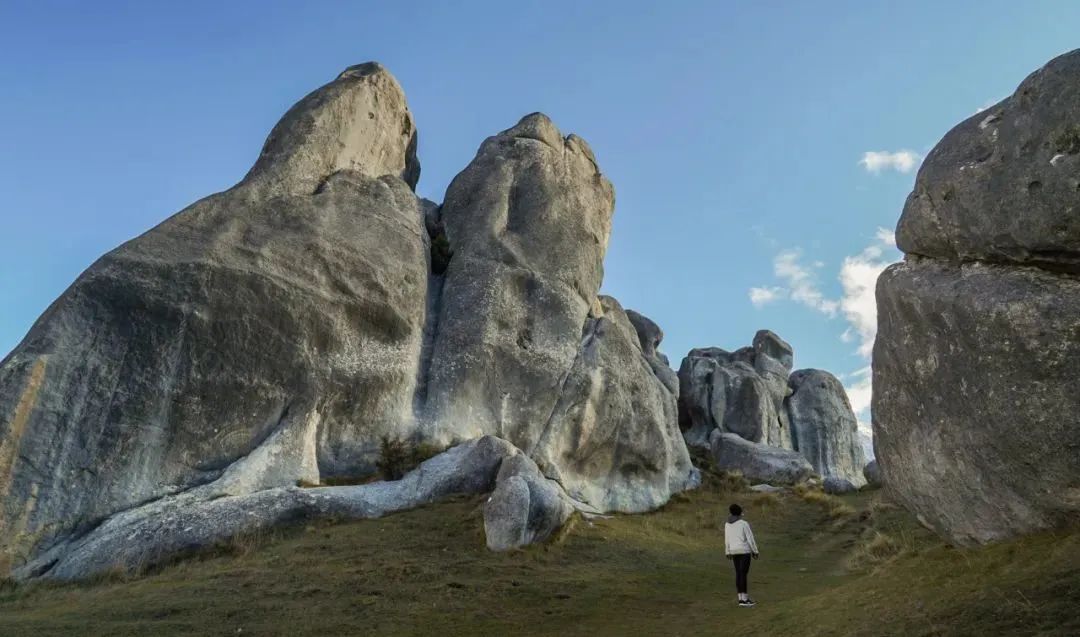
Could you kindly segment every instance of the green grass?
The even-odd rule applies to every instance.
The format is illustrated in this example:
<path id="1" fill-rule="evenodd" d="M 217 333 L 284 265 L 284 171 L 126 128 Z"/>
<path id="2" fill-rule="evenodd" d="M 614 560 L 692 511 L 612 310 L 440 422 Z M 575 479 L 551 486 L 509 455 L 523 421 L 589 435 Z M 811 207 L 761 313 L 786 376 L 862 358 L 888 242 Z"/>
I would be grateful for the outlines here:
<path id="1" fill-rule="evenodd" d="M 482 537 L 482 498 L 461 498 L 373 521 L 316 524 L 283 531 L 271 537 L 242 538 L 218 550 L 132 578 L 106 578 L 90 584 L 0 586 L 0 635 L 337 635 L 683 635 L 908 635 L 1080 635 L 1080 532 L 1046 534 L 981 549 L 961 550 L 947 547 L 874 492 L 837 497 L 806 493 L 785 495 L 732 493 L 744 484 L 740 479 L 710 475 L 704 488 L 678 496 L 658 513 L 596 520 L 575 519 L 573 527 L 549 544 L 501 554 L 487 552 Z M 722 531 L 727 505 L 735 499 L 745 506 L 763 554 L 751 569 L 751 593 L 760 604 L 754 609 L 736 608 L 731 565 L 724 557 Z"/>

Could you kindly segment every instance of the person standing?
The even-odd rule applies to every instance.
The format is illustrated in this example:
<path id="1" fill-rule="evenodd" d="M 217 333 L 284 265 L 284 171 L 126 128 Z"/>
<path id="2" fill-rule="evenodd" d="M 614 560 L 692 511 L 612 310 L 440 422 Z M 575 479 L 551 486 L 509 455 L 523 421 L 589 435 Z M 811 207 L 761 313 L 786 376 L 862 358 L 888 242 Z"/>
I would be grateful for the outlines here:
<path id="1" fill-rule="evenodd" d="M 727 557 L 732 560 L 735 569 L 738 603 L 739 607 L 752 607 L 756 604 L 748 595 L 748 575 L 752 559 L 757 559 L 759 555 L 758 549 L 749 523 L 742 518 L 742 508 L 737 504 L 732 504 L 729 508 L 730 515 L 725 525 L 725 549 Z"/>

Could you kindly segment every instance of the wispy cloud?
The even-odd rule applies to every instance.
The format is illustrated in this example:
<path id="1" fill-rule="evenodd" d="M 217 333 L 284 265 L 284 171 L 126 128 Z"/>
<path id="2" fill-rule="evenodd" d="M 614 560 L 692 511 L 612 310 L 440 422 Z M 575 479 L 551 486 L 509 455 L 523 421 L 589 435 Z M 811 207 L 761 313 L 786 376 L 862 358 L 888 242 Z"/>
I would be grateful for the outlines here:
<path id="1" fill-rule="evenodd" d="M 882 171 L 893 170 L 902 173 L 910 173 L 919 163 L 922 157 L 917 153 L 909 150 L 892 151 L 866 151 L 858 163 L 871 173 L 879 175 Z"/>
<path id="2" fill-rule="evenodd" d="M 788 297 L 788 293 L 785 288 L 777 286 L 771 287 L 754 287 L 749 290 L 749 297 L 752 304 L 755 308 L 760 308 L 771 303 Z"/>
<path id="3" fill-rule="evenodd" d="M 858 339 L 859 344 L 857 352 L 866 359 L 870 358 L 877 330 L 875 293 L 876 281 L 880 275 L 893 261 L 884 257 L 885 248 L 895 248 L 895 235 L 885 228 L 878 228 L 875 238 L 876 243 L 865 248 L 860 254 L 846 257 L 841 267 L 839 277 L 843 291 L 840 307 L 849 326 L 842 336 L 845 341 L 853 341 Z"/>
<path id="4" fill-rule="evenodd" d="M 810 266 L 804 265 L 801 261 L 801 250 L 786 250 L 777 255 L 774 260 L 774 274 L 786 284 L 787 298 L 806 306 L 830 317 L 835 316 L 839 308 L 839 303 L 834 300 L 827 299 L 818 286 L 817 276 L 815 270 L 820 268 L 823 264 L 816 262 Z"/>

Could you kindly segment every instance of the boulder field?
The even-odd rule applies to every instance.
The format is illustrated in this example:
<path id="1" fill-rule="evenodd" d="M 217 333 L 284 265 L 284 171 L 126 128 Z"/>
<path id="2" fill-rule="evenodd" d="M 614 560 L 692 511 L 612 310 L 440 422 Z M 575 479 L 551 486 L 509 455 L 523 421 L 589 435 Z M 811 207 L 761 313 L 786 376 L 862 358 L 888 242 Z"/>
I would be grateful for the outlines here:
<path id="1" fill-rule="evenodd" d="M 955 126 L 925 158 L 896 229 L 897 245 L 906 255 L 904 261 L 887 269 L 877 282 L 878 330 L 873 356 L 873 418 L 876 470 L 888 491 L 929 526 L 958 544 L 978 544 L 1080 521 L 1080 395 L 1073 386 L 1080 374 L 1080 50 L 1058 57 L 1026 78 L 1012 95 Z"/>
<path id="2" fill-rule="evenodd" d="M 314 515 L 369 517 L 455 492 L 495 492 L 485 523 L 492 548 L 509 548 L 545 537 L 575 510 L 637 512 L 657 507 L 698 481 L 676 420 L 677 383 L 656 349 L 662 336 L 654 323 L 599 294 L 615 196 L 587 143 L 537 113 L 483 142 L 473 162 L 450 184 L 442 205 L 417 198 L 413 190 L 420 174 L 416 128 L 401 87 L 381 65 L 369 62 L 350 68 L 294 105 L 272 130 L 253 168 L 237 186 L 199 201 L 97 260 L 39 318 L 23 341 L 0 364 L 0 577 L 73 579 L 117 567 L 128 568 L 243 531 Z M 297 484 L 358 481 L 375 472 L 384 438 L 451 450 L 395 483 L 302 489 Z M 500 469 L 502 458 L 522 456 Z"/>

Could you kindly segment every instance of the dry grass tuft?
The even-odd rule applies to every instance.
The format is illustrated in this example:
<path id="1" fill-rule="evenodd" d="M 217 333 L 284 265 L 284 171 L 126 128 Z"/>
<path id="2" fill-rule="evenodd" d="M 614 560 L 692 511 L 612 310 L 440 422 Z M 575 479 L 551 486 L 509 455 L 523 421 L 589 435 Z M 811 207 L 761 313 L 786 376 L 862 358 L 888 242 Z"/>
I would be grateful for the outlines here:
<path id="1" fill-rule="evenodd" d="M 822 506 L 831 518 L 837 520 L 846 518 L 855 514 L 856 510 L 841 499 L 835 496 L 826 493 L 817 486 L 801 483 L 791 489 L 794 494 L 804 501 Z"/>
<path id="2" fill-rule="evenodd" d="M 880 531 L 873 531 L 872 535 L 867 539 L 860 542 L 856 547 L 849 560 L 849 568 L 853 571 L 871 571 L 904 553 L 905 549 L 903 543 L 895 538 Z"/>

